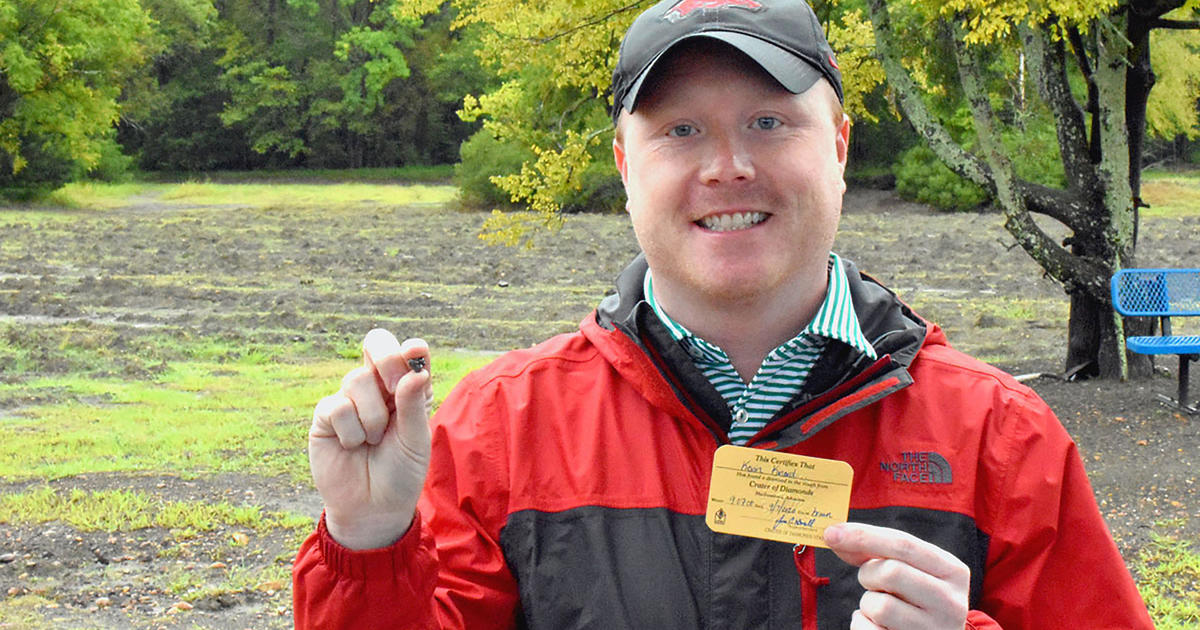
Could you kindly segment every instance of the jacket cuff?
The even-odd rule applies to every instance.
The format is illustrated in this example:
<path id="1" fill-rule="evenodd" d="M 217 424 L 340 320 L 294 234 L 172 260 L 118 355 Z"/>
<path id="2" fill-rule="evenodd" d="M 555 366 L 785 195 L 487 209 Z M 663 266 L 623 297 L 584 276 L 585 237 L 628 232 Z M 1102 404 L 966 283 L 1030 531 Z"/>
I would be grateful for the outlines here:
<path id="1" fill-rule="evenodd" d="M 322 514 L 317 527 L 318 545 L 325 564 L 340 576 L 351 579 L 365 580 L 373 576 L 394 576 L 404 574 L 406 567 L 411 567 L 418 554 L 424 529 L 419 511 L 414 516 L 412 524 L 400 539 L 388 546 L 375 549 L 355 550 L 345 547 L 336 541 L 328 531 L 324 512 Z"/>
<path id="2" fill-rule="evenodd" d="M 982 611 L 976 610 L 969 610 L 965 626 L 965 630 L 1003 630 L 999 623 Z"/>

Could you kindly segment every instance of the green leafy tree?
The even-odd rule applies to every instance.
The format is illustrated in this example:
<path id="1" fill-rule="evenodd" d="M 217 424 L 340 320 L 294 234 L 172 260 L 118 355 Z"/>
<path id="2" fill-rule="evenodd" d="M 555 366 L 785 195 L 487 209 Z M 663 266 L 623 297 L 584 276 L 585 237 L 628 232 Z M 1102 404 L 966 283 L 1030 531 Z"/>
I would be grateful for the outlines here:
<path id="1" fill-rule="evenodd" d="M 401 164 L 451 163 L 457 159 L 459 145 L 475 128 L 455 114 L 464 96 L 488 80 L 470 49 L 469 29 L 450 32 L 451 11 L 448 6 L 422 19 L 393 17 L 398 2 L 321 0 L 227 0 L 214 5 L 212 0 L 145 0 L 162 45 L 150 68 L 126 84 L 118 139 L 127 150 L 136 153 L 143 169 L 195 171 L 229 168 L 387 166 Z"/>
<path id="2" fill-rule="evenodd" d="M 1063 284 L 1071 300 L 1066 367 L 1070 370 L 1087 369 L 1106 376 L 1126 375 L 1130 358 L 1121 349 L 1126 322 L 1113 313 L 1107 287 L 1112 272 L 1135 263 L 1142 151 L 1150 92 L 1156 77 L 1151 61 L 1151 31 L 1162 28 L 1184 30 L 1197 28 L 1195 0 L 1102 0 L 1088 3 L 1060 0 L 1029 2 L 1010 0 L 929 0 L 907 3 L 867 0 L 878 55 L 903 111 L 944 164 L 989 192 L 1006 214 L 1006 228 L 1048 274 Z M 1014 135 L 1013 94 L 996 90 L 1005 73 L 989 60 L 1005 56 L 1022 60 L 1020 66 L 1010 65 L 1007 76 L 1027 76 L 1053 120 L 1064 178 L 1063 186 L 1054 186 L 1033 180 L 1019 167 L 1026 157 L 1005 139 Z M 929 54 L 914 55 L 915 47 L 934 47 L 955 60 L 955 77 L 971 113 L 971 134 L 964 140 L 953 135 L 931 106 L 925 79 Z M 1057 243 L 1031 217 L 1035 213 L 1063 223 L 1072 233 L 1065 243 Z M 1191 87 L 1164 100 L 1195 104 L 1194 81 Z M 1195 124 L 1193 119 L 1162 120 L 1163 127 L 1178 130 Z M 949 50 L 928 38 L 927 33 L 950 32 Z M 1135 371 L 1147 372 L 1149 362 L 1133 357 Z M 1187 19 L 1167 18 L 1173 10 Z M 1159 70 L 1171 75 L 1173 67 Z"/>
<path id="3" fill-rule="evenodd" d="M 151 19 L 136 0 L 6 0 L 0 3 L 0 190 L 8 197 L 33 197 L 57 188 L 80 169 L 87 169 L 97 164 L 107 144 L 111 144 L 113 126 L 120 114 L 119 98 L 122 87 L 153 53 Z"/>
<path id="4" fill-rule="evenodd" d="M 1150 135 L 1162 139 L 1173 139 L 1180 136 L 1190 140 L 1200 139 L 1200 109 L 1195 98 L 1200 91 L 1200 38 L 1192 30 L 1158 29 L 1151 32 L 1151 68 L 1157 68 L 1153 89 L 1154 98 L 1149 100 L 1146 115 L 1147 129 Z"/>
<path id="5" fill-rule="evenodd" d="M 1125 373 L 1127 356 L 1120 351 L 1124 322 L 1113 315 L 1106 288 L 1111 272 L 1134 263 L 1142 145 L 1148 121 L 1178 130 L 1195 128 L 1183 111 L 1196 104 L 1195 79 L 1163 80 L 1172 87 L 1171 106 L 1146 110 L 1157 73 L 1174 77 L 1183 63 L 1154 68 L 1151 33 L 1162 28 L 1183 33 L 1198 27 L 1196 0 L 837 0 L 813 3 L 846 72 L 847 110 L 857 120 L 872 120 L 863 100 L 884 78 L 896 104 L 936 156 L 950 168 L 984 190 L 1005 212 L 1008 230 L 1049 275 L 1061 282 L 1071 299 L 1067 367 L 1086 366 L 1108 376 Z M 649 0 L 550 0 L 528 4 L 517 0 L 450 0 L 460 13 L 456 24 L 484 26 L 479 55 L 501 83 L 492 90 L 464 99 L 463 116 L 479 120 L 496 140 L 527 145 L 534 155 L 518 172 L 492 178 L 513 200 L 527 204 L 532 215 L 495 215 L 490 235 L 500 242 L 519 242 L 530 225 L 555 225 L 563 199 L 578 188 L 589 163 L 607 158 L 607 89 L 619 39 L 638 12 L 652 4 Z M 1033 212 L 1061 222 L 1073 233 L 1065 245 L 1055 242 L 1032 218 Z M 1029 161 L 1030 137 L 1050 137 L 1052 129 L 1058 155 L 1038 153 L 1034 162 Z M 411 16 L 437 9 L 439 0 L 412 0 L 405 8 Z M 966 115 L 962 133 L 951 133 L 947 122 Z M 1195 41 L 1179 35 L 1186 50 Z"/>
<path id="6" fill-rule="evenodd" d="M 389 86 L 411 74 L 402 49 L 412 46 L 420 22 L 411 18 L 398 18 L 396 8 L 401 0 L 250 0 L 230 3 L 224 15 L 228 30 L 222 43 L 226 51 L 219 63 L 225 70 L 223 83 L 230 93 L 230 102 L 220 116 L 224 124 L 245 130 L 256 152 L 278 154 L 296 162 L 319 163 L 332 153 L 341 164 L 353 167 L 367 165 L 371 139 L 381 134 Z"/>
<path id="7" fill-rule="evenodd" d="M 478 124 L 463 121 L 457 113 L 465 95 L 485 90 L 494 79 L 483 67 L 475 53 L 479 39 L 479 28 L 450 29 L 455 15 L 451 6 L 444 5 L 439 12 L 425 17 L 421 28 L 417 31 L 413 47 L 405 50 L 412 72 L 408 80 L 394 82 L 389 90 L 386 107 L 388 112 L 385 133 L 390 137 L 412 139 L 393 143 L 402 153 L 396 158 L 405 163 L 428 163 L 449 164 L 458 162 L 462 142 L 478 128 Z"/>
<path id="8" fill-rule="evenodd" d="M 218 13 L 211 0 L 142 0 L 153 21 L 157 53 L 145 70 L 132 77 L 123 92 L 121 117 L 117 130 L 117 139 L 126 152 L 135 154 L 140 167 L 146 170 L 200 171 L 224 168 L 249 169 L 265 161 L 250 149 L 244 135 L 223 125 L 219 117 L 230 97 L 220 82 L 221 69 L 216 62 L 223 52 L 216 46 L 221 30 Z"/>
<path id="9" fill-rule="evenodd" d="M 494 243 L 526 243 L 535 230 L 560 225 L 563 205 L 578 206 L 586 190 L 595 193 L 587 203 L 611 204 L 611 182 L 604 182 L 590 164 L 610 162 L 611 123 L 608 112 L 611 96 L 607 93 L 620 39 L 639 12 L 653 4 L 648 0 L 548 0 L 531 4 L 515 0 L 450 0 L 458 14 L 456 28 L 477 27 L 481 33 L 477 56 L 498 81 L 491 90 L 465 98 L 461 114 L 468 121 L 482 121 L 482 130 L 502 146 L 523 145 L 533 154 L 516 172 L 495 174 L 490 178 L 513 202 L 526 206 L 529 212 L 505 213 L 496 210 L 481 236 Z M 882 70 L 870 53 L 871 30 L 859 7 L 846 10 L 831 5 L 820 7 L 842 66 L 856 69 L 846 78 L 847 110 L 866 120 L 875 118 L 864 106 L 864 97 L 883 80 Z M 411 0 L 403 6 L 404 15 L 419 16 L 436 10 L 442 3 L 438 0 Z"/>

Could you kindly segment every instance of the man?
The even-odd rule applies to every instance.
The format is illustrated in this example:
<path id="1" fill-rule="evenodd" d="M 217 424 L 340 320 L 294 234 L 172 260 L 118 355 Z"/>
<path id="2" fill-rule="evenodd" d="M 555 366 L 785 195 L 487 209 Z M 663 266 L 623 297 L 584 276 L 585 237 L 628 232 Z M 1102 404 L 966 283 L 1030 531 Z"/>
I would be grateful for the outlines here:
<path id="1" fill-rule="evenodd" d="M 340 391 L 317 404 L 310 436 L 311 471 L 327 507 L 318 531 L 303 545 L 294 571 L 297 627 L 613 628 L 1151 628 L 1147 613 L 1099 514 L 1075 447 L 1042 401 L 1007 376 L 950 349 L 942 333 L 830 250 L 840 214 L 850 124 L 841 109 L 841 75 L 812 11 L 802 0 L 662 2 L 639 17 L 626 36 L 614 75 L 615 161 L 627 190 L 629 214 L 643 252 L 619 277 L 615 294 L 582 322 L 580 331 L 507 356 L 460 382 L 428 426 L 429 378 L 426 344 L 375 330 L 364 339 L 364 366 L 347 374 Z M 855 472 L 849 523 L 829 528 L 823 535 L 832 552 L 711 531 L 704 520 L 714 450 L 729 443 L 849 462 Z"/>

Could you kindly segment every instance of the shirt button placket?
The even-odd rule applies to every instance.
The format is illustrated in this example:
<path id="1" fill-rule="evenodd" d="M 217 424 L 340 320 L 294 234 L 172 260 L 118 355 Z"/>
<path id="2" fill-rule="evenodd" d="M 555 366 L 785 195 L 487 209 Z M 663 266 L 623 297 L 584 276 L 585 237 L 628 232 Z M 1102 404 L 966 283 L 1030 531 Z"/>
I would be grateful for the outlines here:
<path id="1" fill-rule="evenodd" d="M 748 413 L 745 408 L 740 406 L 735 408 L 733 416 L 734 422 L 735 424 L 740 425 L 745 424 L 748 420 Z"/>

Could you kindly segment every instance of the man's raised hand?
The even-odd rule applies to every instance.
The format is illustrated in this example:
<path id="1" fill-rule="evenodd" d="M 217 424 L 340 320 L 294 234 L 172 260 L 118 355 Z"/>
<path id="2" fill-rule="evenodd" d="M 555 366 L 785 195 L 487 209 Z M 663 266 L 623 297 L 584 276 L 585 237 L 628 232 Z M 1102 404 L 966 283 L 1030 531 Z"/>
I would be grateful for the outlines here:
<path id="1" fill-rule="evenodd" d="M 411 525 L 428 468 L 430 450 L 429 412 L 433 402 L 429 369 L 411 370 L 409 361 L 421 358 L 429 366 L 429 349 L 424 341 L 410 338 L 402 344 L 387 330 L 373 329 L 363 340 L 364 365 L 347 373 L 338 392 L 321 400 L 316 406 L 309 434 L 309 457 L 314 482 L 324 502 L 326 527 L 335 540 L 352 550 L 385 547 L 401 537 Z M 421 368 L 421 363 L 413 361 L 413 368 Z"/>
<path id="2" fill-rule="evenodd" d="M 827 544 L 844 561 L 859 568 L 857 578 L 866 591 L 860 601 L 860 607 L 853 614 L 850 630 L 907 629 L 938 630 L 960 630 L 965 627 L 970 584 L 970 569 L 955 556 L 933 544 L 899 530 L 856 523 L 846 523 L 827 528 L 824 537 Z"/>

